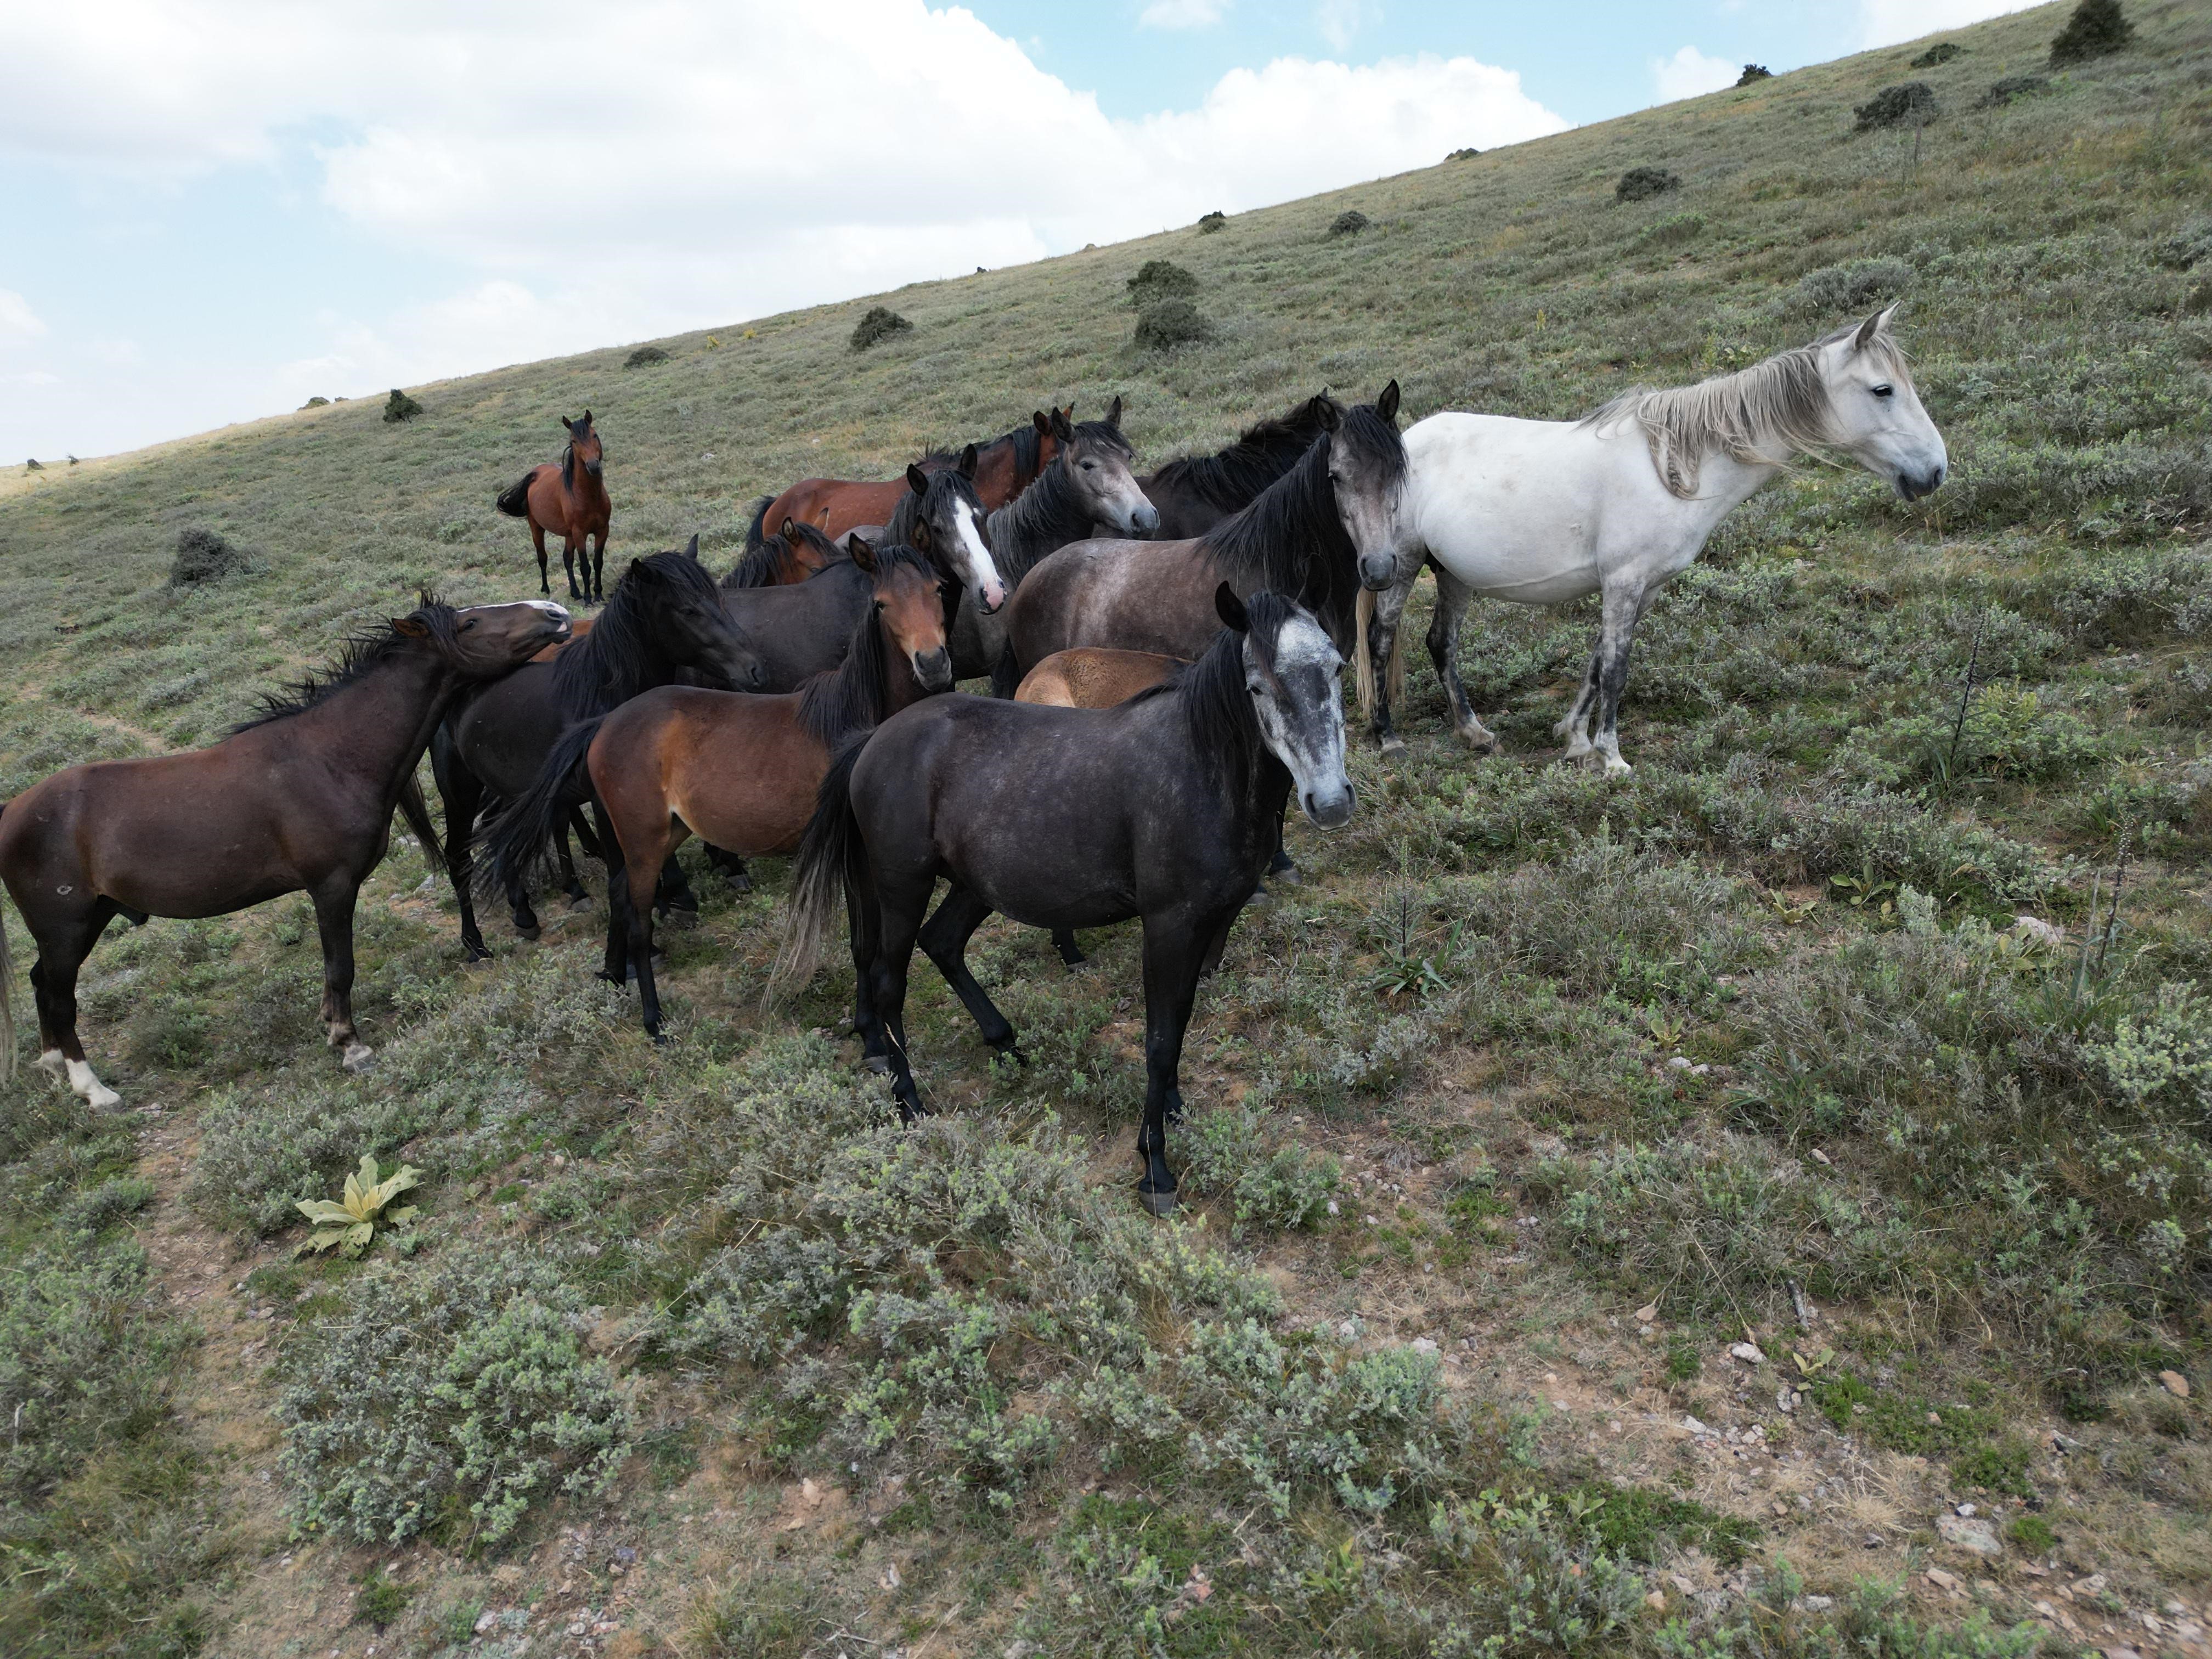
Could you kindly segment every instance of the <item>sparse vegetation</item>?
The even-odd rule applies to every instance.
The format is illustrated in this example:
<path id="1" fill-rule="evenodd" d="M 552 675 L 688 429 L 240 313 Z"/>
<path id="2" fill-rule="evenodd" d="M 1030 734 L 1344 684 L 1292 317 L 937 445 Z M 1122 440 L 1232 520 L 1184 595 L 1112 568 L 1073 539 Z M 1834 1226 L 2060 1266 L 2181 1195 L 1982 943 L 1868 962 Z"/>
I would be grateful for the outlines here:
<path id="1" fill-rule="evenodd" d="M 1019 1027 L 1027 1068 L 989 1066 L 963 1007 L 924 966 L 907 1009 L 940 1115 L 908 1132 L 836 1029 L 850 988 L 830 973 L 775 1013 L 756 1002 L 784 897 L 776 859 L 737 893 L 686 852 L 702 920 L 664 938 L 673 1042 L 640 1041 L 630 994 L 592 978 L 604 900 L 526 947 L 487 915 L 495 960 L 460 970 L 448 897 L 399 841 L 363 894 L 356 1006 L 378 1066 L 346 1074 L 322 1046 L 312 907 L 110 928 L 82 983 L 86 1040 L 133 1110 L 96 1117 L 27 1064 L 0 1092 L 1 1649 L 40 1659 L 300 1651 L 532 1652 L 1197 1654 L 1989 1656 L 2149 1643 L 2142 1617 L 2203 1619 L 2212 938 L 2201 893 L 2212 850 L 2212 482 L 2207 159 L 2185 136 L 2212 28 L 2201 8 L 2142 5 L 2135 46 L 1978 118 L 1838 140 L 1914 46 L 1796 70 L 1758 97 L 1675 106 L 1237 219 L 1234 225 L 888 295 L 915 325 L 905 346 L 852 353 L 855 303 L 773 319 L 626 374 L 622 349 L 440 385 L 434 417 L 383 428 L 372 398 L 0 485 L 0 798 L 71 762 L 206 741 L 425 580 L 465 602 L 536 591 L 486 496 L 586 398 L 622 439 L 639 536 L 733 545 L 752 496 L 811 473 L 892 477 L 915 452 L 1121 391 L 1144 466 L 1311 395 L 1402 378 L 1409 404 L 1574 416 L 1620 390 L 1729 369 L 1892 301 L 1955 475 L 1921 502 L 1860 471 L 1804 465 L 1744 506 L 1644 619 L 1631 690 L 1637 771 L 1616 780 L 1559 764 L 1552 728 L 1589 659 L 1595 609 L 1474 608 L 1461 665 L 1502 755 L 1455 745 L 1413 613 L 1402 757 L 1353 744 L 1359 814 L 1332 836 L 1290 824 L 1304 879 L 1241 918 L 1190 1030 L 1180 1219 L 1156 1225 L 1127 1194 L 1144 1039 L 1133 930 L 1086 933 L 1092 967 L 1067 974 L 1041 933 L 988 922 L 969 962 Z M 431 1171 L 426 1214 L 357 1260 L 291 1250 L 362 1154 Z M 1127 279 L 1157 258 L 1189 271 L 1221 331 L 1200 351 L 1133 351 Z M 2033 11 L 1948 33 L 1973 54 L 1933 72 L 1947 104 L 2043 57 L 2055 17 Z M 252 556 L 221 581 L 169 586 L 175 536 L 215 527 Z M 1687 196 L 1607 211 L 1625 167 L 1674 157 Z M 1355 194 L 1389 248 L 1318 234 Z M 1972 1576 L 1938 1516 L 2004 1549 Z"/>

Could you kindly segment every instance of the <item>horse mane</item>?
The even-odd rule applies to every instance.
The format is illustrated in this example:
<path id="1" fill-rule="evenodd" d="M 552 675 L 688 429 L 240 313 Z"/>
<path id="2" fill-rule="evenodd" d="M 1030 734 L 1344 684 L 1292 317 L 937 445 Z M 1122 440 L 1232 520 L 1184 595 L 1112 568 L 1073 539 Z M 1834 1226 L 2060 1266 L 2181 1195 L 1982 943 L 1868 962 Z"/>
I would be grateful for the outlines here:
<path id="1" fill-rule="evenodd" d="M 1340 648 L 1358 588 L 1356 551 L 1338 514 L 1328 470 L 1332 443 L 1376 452 L 1393 489 L 1402 484 L 1408 465 L 1401 435 L 1370 405 L 1357 405 L 1344 410 L 1339 428 L 1314 441 L 1297 464 L 1243 508 L 1198 538 L 1196 551 L 1226 575 L 1287 597 L 1315 611 Z"/>
<path id="2" fill-rule="evenodd" d="M 355 633 L 343 644 L 335 664 L 319 673 L 311 673 L 282 690 L 262 696 L 256 714 L 231 727 L 233 735 L 311 710 L 351 686 L 406 646 L 422 637 L 401 633 L 396 623 L 388 621 Z M 451 652 L 458 642 L 456 610 L 427 592 L 405 620 L 422 623 L 429 639 L 442 655 Z"/>
<path id="3" fill-rule="evenodd" d="M 811 676 L 799 687 L 800 722 L 807 732 L 833 754 L 852 733 L 874 727 L 886 717 L 887 655 L 880 617 L 872 605 L 858 620 L 842 663 Z M 914 569 L 933 585 L 939 574 L 929 559 L 915 549 L 891 539 L 889 534 L 875 549 L 876 581 L 878 588 L 891 572 L 902 567 Z"/>
<path id="4" fill-rule="evenodd" d="M 636 571 L 625 571 L 590 633 L 564 647 L 553 662 L 554 701 L 567 722 L 599 715 L 651 687 L 656 670 L 665 665 L 665 657 L 648 633 L 647 602 Z M 647 577 L 718 609 L 721 601 L 711 577 L 696 560 L 681 550 L 655 553 L 635 562 L 648 574 Z"/>
<path id="5" fill-rule="evenodd" d="M 1249 638 L 1264 669 L 1272 669 L 1274 644 L 1293 607 L 1278 594 L 1261 591 L 1244 601 L 1249 620 L 1249 634 L 1223 628 L 1202 657 L 1128 700 L 1131 704 L 1165 695 L 1176 696 L 1189 741 L 1199 756 L 1220 758 L 1225 771 L 1233 777 L 1248 776 L 1258 759 L 1267 752 L 1247 686 L 1241 647 Z"/>
<path id="6" fill-rule="evenodd" d="M 1324 392 L 1305 401 L 1282 416 L 1262 420 L 1245 430 L 1234 443 L 1212 455 L 1191 454 L 1168 461 L 1152 476 L 1158 484 L 1185 487 L 1214 507 L 1232 512 L 1248 504 L 1303 456 L 1316 439 L 1327 431 L 1329 413 L 1341 416 L 1342 408 Z"/>
<path id="7" fill-rule="evenodd" d="M 1066 460 L 1076 444 L 1087 440 L 1115 450 L 1126 460 L 1133 455 L 1133 448 L 1118 428 L 1103 422 L 1084 422 L 1074 426 L 1075 442 L 1064 446 L 1036 479 L 1005 506 L 991 513 L 984 527 L 986 539 L 1010 591 L 1042 556 L 1091 533 L 1091 516 L 1079 499 Z"/>
<path id="8" fill-rule="evenodd" d="M 574 483 L 574 446 L 573 441 L 564 447 L 560 463 L 562 482 L 564 490 L 573 495 Z"/>
<path id="9" fill-rule="evenodd" d="M 827 555 L 823 563 L 834 563 L 847 556 L 844 550 L 816 526 L 792 520 L 794 538 L 787 538 L 779 532 L 764 536 L 741 557 L 738 564 L 720 581 L 723 590 L 739 590 L 778 585 L 791 565 L 801 543 Z"/>
<path id="10" fill-rule="evenodd" d="M 1632 388 L 1601 405 L 1580 422 L 1596 430 L 1632 422 L 1643 431 L 1659 477 L 1671 495 L 1685 500 L 1696 498 L 1704 460 L 1715 452 L 1750 465 L 1784 465 L 1794 453 L 1821 453 L 1827 448 L 1831 399 L 1820 365 L 1820 351 L 1855 331 L 1855 325 L 1800 346 L 1786 349 L 1747 368 L 1673 389 Z M 1909 358 L 1888 332 L 1886 319 L 1863 348 L 1875 356 L 1883 372 L 1910 385 Z"/>
<path id="11" fill-rule="evenodd" d="M 1033 422 L 1025 422 L 997 438 L 978 445 L 979 453 L 1010 445 L 1013 451 L 1017 476 L 1035 474 L 1040 466 L 1041 437 Z M 945 445 L 928 447 L 918 462 L 927 471 L 955 463 L 963 445 Z"/>

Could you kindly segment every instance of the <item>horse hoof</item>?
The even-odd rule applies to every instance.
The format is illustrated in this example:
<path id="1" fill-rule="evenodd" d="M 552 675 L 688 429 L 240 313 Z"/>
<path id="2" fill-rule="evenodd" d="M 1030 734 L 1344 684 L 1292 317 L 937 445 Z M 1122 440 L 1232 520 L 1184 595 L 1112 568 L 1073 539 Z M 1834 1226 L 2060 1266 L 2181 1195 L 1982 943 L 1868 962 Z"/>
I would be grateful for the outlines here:
<path id="1" fill-rule="evenodd" d="M 1018 1069 L 1026 1069 L 1029 1058 L 1014 1044 L 1010 1042 L 1002 1047 L 994 1047 L 994 1061 L 1003 1060 L 1010 1062 Z"/>
<path id="2" fill-rule="evenodd" d="M 1382 738 L 1379 747 L 1380 753 L 1386 757 L 1406 752 L 1407 744 L 1403 738 L 1394 733 Z"/>
<path id="3" fill-rule="evenodd" d="M 1139 1194 L 1141 1203 L 1149 1213 L 1156 1218 L 1164 1218 L 1171 1215 L 1176 1208 L 1177 1194 L 1174 1190 L 1160 1191 L 1150 1190 L 1140 1185 Z"/>
<path id="4" fill-rule="evenodd" d="M 368 1046 L 356 1042 L 347 1044 L 341 1062 L 343 1069 L 350 1073 L 357 1074 L 369 1069 L 373 1062 L 374 1050 Z"/>
<path id="5" fill-rule="evenodd" d="M 1502 753 L 1502 744 L 1496 734 L 1482 728 L 1462 728 L 1457 730 L 1456 736 L 1462 745 L 1472 752 L 1479 754 Z"/>
<path id="6" fill-rule="evenodd" d="M 698 927 L 700 921 L 700 912 L 696 907 L 671 906 L 662 915 L 661 924 L 671 930 L 686 931 Z"/>
<path id="7" fill-rule="evenodd" d="M 572 912 L 580 911 L 588 909 L 592 906 L 593 901 L 590 893 L 583 893 L 568 898 L 567 902 L 568 909 Z"/>
<path id="8" fill-rule="evenodd" d="M 892 1069 L 887 1054 L 864 1054 L 863 1064 L 869 1072 L 878 1075 L 890 1075 Z"/>
<path id="9" fill-rule="evenodd" d="M 1293 887 L 1303 885 L 1302 872 L 1293 864 L 1286 860 L 1282 865 L 1271 870 L 1269 873 L 1278 884 Z"/>
<path id="10" fill-rule="evenodd" d="M 527 925 L 519 923 L 515 924 L 515 930 L 520 937 L 526 940 L 535 941 L 540 939 L 543 928 L 534 921 Z"/>

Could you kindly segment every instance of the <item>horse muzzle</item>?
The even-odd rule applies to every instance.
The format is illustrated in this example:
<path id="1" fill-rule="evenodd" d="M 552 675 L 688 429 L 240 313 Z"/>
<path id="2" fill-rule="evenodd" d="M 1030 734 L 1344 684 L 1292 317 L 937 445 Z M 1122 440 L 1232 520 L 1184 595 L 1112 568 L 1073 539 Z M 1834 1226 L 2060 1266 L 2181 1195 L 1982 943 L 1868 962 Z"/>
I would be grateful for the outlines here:
<path id="1" fill-rule="evenodd" d="M 1157 508 L 1147 501 L 1129 513 L 1127 528 L 1132 533 L 1139 537 L 1148 537 L 1159 527 L 1160 515 Z"/>
<path id="2" fill-rule="evenodd" d="M 949 652 L 942 647 L 929 652 L 915 653 L 910 659 L 917 680 L 926 691 L 934 693 L 950 690 L 954 682 Z"/>
<path id="3" fill-rule="evenodd" d="M 1300 796 L 1300 808 L 1310 822 L 1323 829 L 1340 828 L 1352 817 L 1354 807 L 1354 793 L 1347 781 L 1324 788 L 1303 790 Z"/>
<path id="4" fill-rule="evenodd" d="M 1924 474 L 1899 473 L 1895 481 L 1899 495 L 1908 501 L 1918 500 L 1933 494 L 1943 483 L 1947 471 L 1946 466 L 1938 465 Z"/>
<path id="5" fill-rule="evenodd" d="M 587 474 L 596 479 L 603 475 L 603 461 L 592 461 L 586 464 L 585 469 Z"/>
<path id="6" fill-rule="evenodd" d="M 1003 586 L 996 583 L 978 585 L 975 591 L 977 605 L 981 613 L 987 616 L 995 614 L 1006 603 L 1007 595 Z"/>
<path id="7" fill-rule="evenodd" d="M 1387 591 L 1395 585 L 1396 579 L 1395 560 L 1362 558 L 1358 562 L 1358 577 L 1364 587 L 1375 592 Z"/>

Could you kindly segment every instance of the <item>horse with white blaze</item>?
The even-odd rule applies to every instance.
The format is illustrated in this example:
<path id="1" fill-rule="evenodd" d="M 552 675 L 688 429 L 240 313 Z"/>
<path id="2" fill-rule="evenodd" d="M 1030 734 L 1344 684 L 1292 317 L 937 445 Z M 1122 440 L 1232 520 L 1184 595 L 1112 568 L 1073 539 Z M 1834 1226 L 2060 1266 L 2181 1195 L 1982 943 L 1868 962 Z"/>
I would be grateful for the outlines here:
<path id="1" fill-rule="evenodd" d="M 1634 629 L 1662 586 L 1696 561 L 1719 521 L 1802 454 L 1850 457 L 1912 501 L 1935 491 L 1947 474 L 1946 445 L 1917 397 L 1905 355 L 1890 333 L 1893 308 L 1743 370 L 1677 389 L 1626 392 L 1579 422 L 1547 422 L 1458 412 L 1434 414 L 1404 433 L 1408 466 L 1389 548 L 1364 553 L 1357 669 L 1362 707 L 1385 751 L 1404 747 L 1391 726 L 1390 698 L 1404 686 L 1396 630 L 1413 582 L 1425 563 L 1437 572 L 1437 599 L 1426 641 L 1462 741 L 1481 751 L 1498 744 L 1471 708 L 1455 664 L 1458 629 L 1469 599 L 1477 594 L 1529 605 L 1560 605 L 1596 591 L 1602 597 L 1600 639 L 1572 707 L 1555 727 L 1571 759 L 1597 751 L 1608 772 L 1626 771 L 1616 727 Z M 1389 665 L 1378 696 L 1375 664 Z"/>

